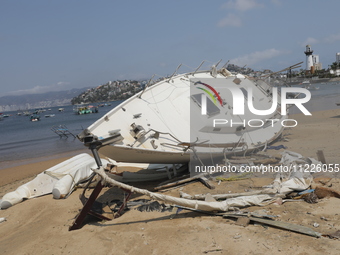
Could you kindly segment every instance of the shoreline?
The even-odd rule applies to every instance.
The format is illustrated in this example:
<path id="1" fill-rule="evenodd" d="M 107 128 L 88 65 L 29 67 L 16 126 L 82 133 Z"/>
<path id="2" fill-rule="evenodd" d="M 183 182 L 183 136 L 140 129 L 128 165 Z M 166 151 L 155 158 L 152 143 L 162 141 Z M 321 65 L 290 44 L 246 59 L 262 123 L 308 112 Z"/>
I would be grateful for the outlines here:
<path id="1" fill-rule="evenodd" d="M 38 162 L 51 160 L 60 158 L 71 157 L 76 155 L 82 153 L 90 152 L 90 150 L 84 147 L 84 149 L 79 150 L 75 150 L 66 152 L 58 153 L 53 155 L 36 157 L 31 158 L 27 159 L 22 159 L 6 161 L 1 162 L 0 167 L 0 171 L 4 169 L 17 167 L 22 165 L 34 163 Z"/>
<path id="2" fill-rule="evenodd" d="M 81 153 L 89 153 L 91 154 L 90 150 L 86 149 L 87 150 L 79 150 L 62 153 L 45 157 L 32 158 L 32 159 L 16 161 L 9 161 L 7 165 L 9 167 L 1 168 L 0 171 L 0 199 L 4 195 L 1 191 L 1 188 L 8 185 L 12 185 L 19 182 L 26 183 L 29 179 L 33 179 L 37 175 L 50 168 L 72 157 Z"/>

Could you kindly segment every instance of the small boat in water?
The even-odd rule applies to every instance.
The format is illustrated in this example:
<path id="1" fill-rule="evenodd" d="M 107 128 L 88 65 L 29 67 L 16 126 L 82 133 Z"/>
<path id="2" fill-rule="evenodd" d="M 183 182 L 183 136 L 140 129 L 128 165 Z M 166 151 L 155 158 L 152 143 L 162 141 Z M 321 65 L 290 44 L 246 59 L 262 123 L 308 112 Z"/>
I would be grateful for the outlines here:
<path id="1" fill-rule="evenodd" d="M 30 121 L 34 122 L 39 121 L 40 121 L 40 115 L 36 114 L 38 113 L 33 113 L 30 117 Z"/>
<path id="2" fill-rule="evenodd" d="M 211 70 L 173 75 L 158 82 L 151 86 L 146 86 L 144 90 L 121 103 L 78 135 L 79 139 L 87 146 L 96 146 L 101 154 L 120 162 L 151 163 L 186 163 L 194 158 L 200 160 L 217 156 L 222 158 L 231 155 L 243 155 L 262 148 L 279 137 L 284 128 L 282 124 L 288 117 L 280 114 L 279 94 L 273 92 L 273 87 L 261 80 L 255 80 L 240 74 L 232 74 L 224 68 L 218 71 L 214 68 Z M 247 102 L 260 111 L 268 111 L 263 115 L 254 114 L 248 109 L 243 109 Z M 235 113 L 236 107 L 240 110 L 244 110 L 243 114 Z"/>
<path id="3" fill-rule="evenodd" d="M 88 114 L 93 113 L 98 113 L 98 107 L 97 107 L 90 105 L 75 105 L 73 109 L 73 112 L 78 115 Z"/>
<path id="4" fill-rule="evenodd" d="M 300 84 L 304 86 L 302 87 L 305 88 L 309 90 L 317 90 L 320 88 L 318 87 L 313 86 L 309 80 L 306 80 L 304 81 Z"/>

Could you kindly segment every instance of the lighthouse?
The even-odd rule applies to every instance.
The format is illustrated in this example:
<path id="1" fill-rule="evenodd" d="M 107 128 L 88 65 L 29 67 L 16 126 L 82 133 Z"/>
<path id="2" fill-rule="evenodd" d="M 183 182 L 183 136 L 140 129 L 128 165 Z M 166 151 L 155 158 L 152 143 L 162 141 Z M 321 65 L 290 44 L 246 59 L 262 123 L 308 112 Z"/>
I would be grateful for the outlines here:
<path id="1" fill-rule="evenodd" d="M 313 55 L 313 50 L 312 50 L 310 45 L 306 45 L 306 49 L 304 53 L 305 53 L 306 57 L 306 72 L 311 71 L 311 69 L 313 65 L 313 58 L 312 53 Z"/>

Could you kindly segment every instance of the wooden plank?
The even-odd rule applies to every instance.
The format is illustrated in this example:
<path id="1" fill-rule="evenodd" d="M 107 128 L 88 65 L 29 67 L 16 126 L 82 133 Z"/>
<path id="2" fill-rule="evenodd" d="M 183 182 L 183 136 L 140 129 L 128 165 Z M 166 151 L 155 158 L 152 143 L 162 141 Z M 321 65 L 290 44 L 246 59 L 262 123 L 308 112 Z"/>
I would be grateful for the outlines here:
<path id="1" fill-rule="evenodd" d="M 87 215 L 91 210 L 93 204 L 101 191 L 103 187 L 103 186 L 100 181 L 97 184 L 97 185 L 91 194 L 89 198 L 85 203 L 79 214 L 77 215 L 75 220 L 73 224 L 69 227 L 69 231 L 70 231 L 82 228 L 82 224 L 85 219 Z"/>

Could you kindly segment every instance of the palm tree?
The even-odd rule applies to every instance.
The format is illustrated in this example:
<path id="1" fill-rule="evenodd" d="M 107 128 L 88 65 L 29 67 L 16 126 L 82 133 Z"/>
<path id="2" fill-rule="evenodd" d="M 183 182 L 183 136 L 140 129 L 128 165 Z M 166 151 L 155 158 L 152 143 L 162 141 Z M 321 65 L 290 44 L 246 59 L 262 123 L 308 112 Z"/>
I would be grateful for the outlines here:
<path id="1" fill-rule="evenodd" d="M 340 63 L 336 62 L 333 62 L 331 66 L 330 66 L 333 71 L 334 69 L 334 71 L 338 69 L 340 69 Z"/>

